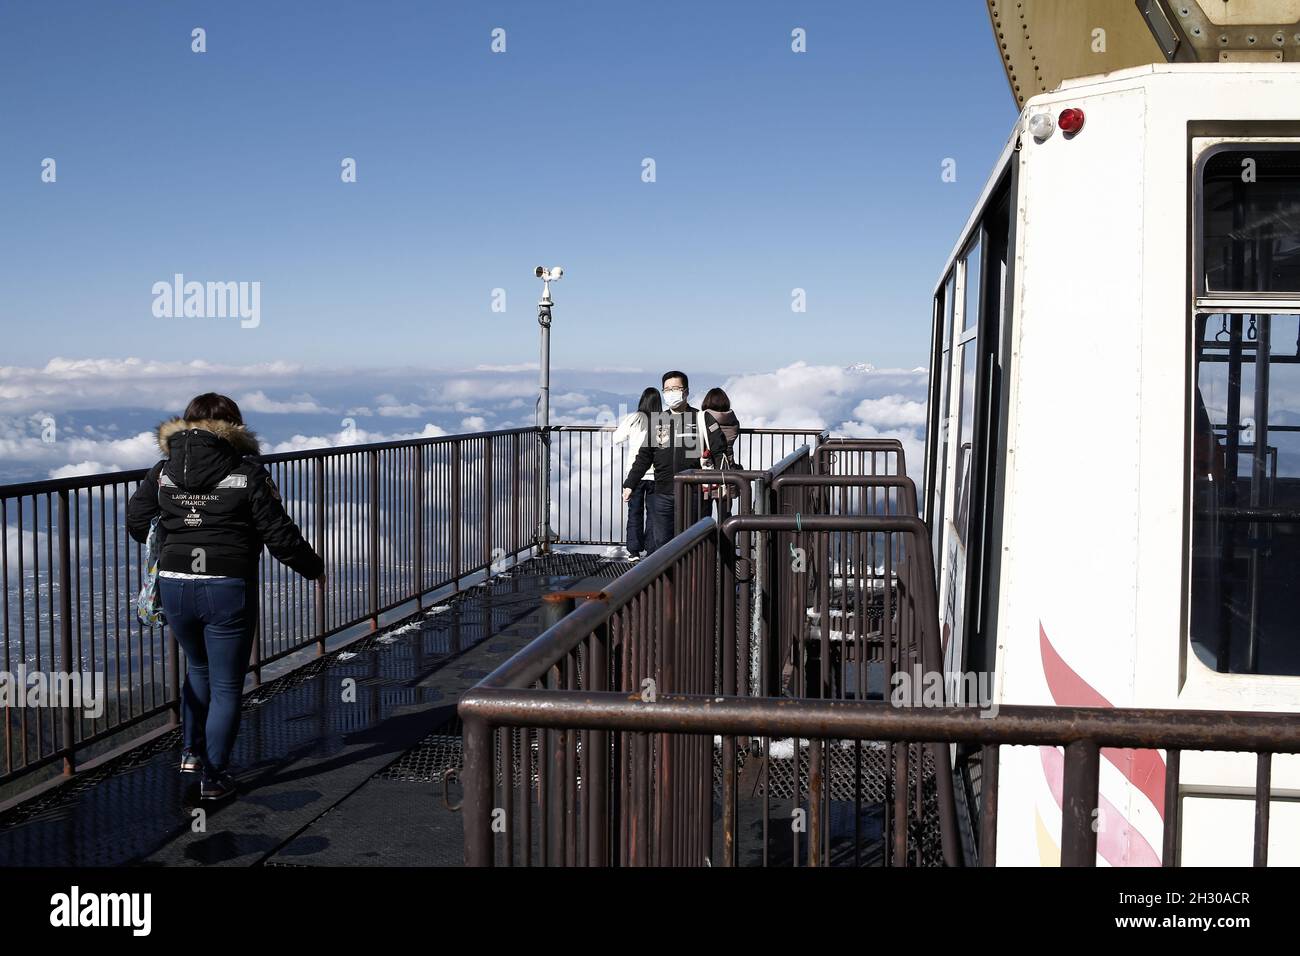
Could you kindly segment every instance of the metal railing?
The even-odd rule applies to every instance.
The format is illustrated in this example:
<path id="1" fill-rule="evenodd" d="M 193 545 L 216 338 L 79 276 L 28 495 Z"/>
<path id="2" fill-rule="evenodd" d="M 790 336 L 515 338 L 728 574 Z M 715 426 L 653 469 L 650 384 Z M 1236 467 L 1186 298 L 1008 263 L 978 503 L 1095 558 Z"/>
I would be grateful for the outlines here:
<path id="1" fill-rule="evenodd" d="M 607 586 L 599 600 L 586 602 L 482 682 L 461 701 L 465 746 L 465 822 L 469 862 L 477 864 L 620 865 L 668 865 L 702 861 L 707 851 L 711 819 L 707 811 L 712 759 L 711 741 L 613 733 L 605 723 L 554 724 L 534 718 L 538 710 L 570 715 L 579 699 L 652 700 L 669 693 L 713 694 L 720 678 L 712 655 L 696 652 L 714 645 L 716 526 L 706 518 Z M 493 839 L 494 829 L 509 834 L 505 841 Z"/>
<path id="2" fill-rule="evenodd" d="M 261 457 L 280 490 L 286 509 L 324 559 L 330 582 L 323 592 L 263 553 L 260 570 L 260 616 L 252 663 L 255 681 L 264 665 L 313 645 L 323 652 L 327 638 L 360 625 L 378 626 L 379 616 L 532 547 L 536 527 L 540 444 L 536 428 L 275 454 Z M 135 598 L 142 583 L 143 549 L 125 533 L 126 504 L 146 472 L 136 471 L 0 486 L 0 575 L 3 670 L 8 674 L 101 675 L 104 692 L 93 716 L 68 706 L 4 709 L 0 785 L 61 761 L 64 773 L 72 773 L 83 751 L 165 713 L 176 723 L 181 669 L 176 643 L 166 627 L 143 627 L 135 616 Z"/>
<path id="3" fill-rule="evenodd" d="M 263 553 L 260 569 L 259 627 L 251 664 L 255 682 L 266 665 L 314 646 L 322 653 L 329 638 L 370 625 L 407 604 L 418 607 L 425 595 L 495 567 L 535 545 L 540 521 L 541 434 L 535 427 L 259 456 L 280 489 L 286 509 L 325 560 L 329 583 L 323 592 Z M 183 661 L 167 628 L 140 626 L 134 609 L 143 574 L 143 550 L 125 531 L 126 504 L 147 471 L 138 470 L 0 486 L 0 670 L 21 679 L 27 674 L 103 676 L 102 712 L 91 716 L 68 707 L 11 707 L 1 713 L 0 787 L 10 794 L 57 765 L 68 775 L 91 755 L 144 737 L 155 723 L 176 723 Z M 621 542 L 624 510 L 619 491 L 623 460 L 615 462 L 612 429 L 563 427 L 553 430 L 553 522 L 560 526 L 559 543 Z M 749 429 L 741 436 L 747 450 L 761 459 L 818 432 Z"/>
<path id="4" fill-rule="evenodd" d="M 814 453 L 814 471 L 819 474 L 870 476 L 907 475 L 905 453 L 900 441 L 896 439 L 881 439 L 829 438 L 819 444 Z"/>
<path id="5" fill-rule="evenodd" d="M 1298 715 L 1006 706 L 995 716 L 948 704 L 945 681 L 938 701 L 892 694 L 896 674 L 943 674 L 928 531 L 917 516 L 915 487 L 903 475 L 788 474 L 769 481 L 772 515 L 738 513 L 719 525 L 706 515 L 590 602 L 567 616 L 461 700 L 465 726 L 465 857 L 470 864 L 630 865 L 775 864 L 995 864 L 1001 746 L 1063 747 L 1061 864 L 1086 867 L 1096 864 L 1100 758 L 1109 748 L 1165 750 L 1163 864 L 1178 864 L 1180 751 L 1250 751 L 1256 755 L 1254 859 L 1267 863 L 1272 753 L 1300 753 Z M 758 609 L 763 697 L 747 695 L 737 622 L 749 606 L 746 585 L 767 593 Z M 979 754 L 980 785 L 966 809 L 971 828 L 958 830 L 952 745 Z M 599 677 L 596 672 L 624 652 L 624 641 L 651 667 Z M 893 472 L 878 456 L 889 449 L 854 447 L 859 466 Z M 678 674 L 697 676 L 701 689 L 682 691 Z M 536 772 L 514 773 L 522 747 Z M 767 572 L 759 576 L 752 561 L 766 552 Z M 561 851 L 539 853 L 539 839 Z"/>
<path id="6" fill-rule="evenodd" d="M 736 533 L 795 529 L 795 518 L 751 515 L 728 518 L 721 533 L 712 518 L 703 518 L 551 629 L 461 699 L 460 712 L 465 724 L 466 845 L 468 861 L 475 864 L 688 865 L 736 862 L 739 814 L 738 785 L 741 755 L 770 755 L 774 738 L 789 737 L 798 727 L 799 708 L 790 700 L 760 698 L 767 721 L 752 741 L 724 735 L 715 748 L 712 734 L 684 733 L 680 725 L 655 723 L 656 701 L 677 694 L 707 708 L 745 698 L 737 612 Z M 893 748 L 888 775 L 895 847 L 890 862 L 920 860 L 919 827 L 928 797 L 921 793 L 921 764 L 928 758 L 940 808 L 944 857 L 955 863 L 957 848 L 951 774 L 936 772 L 947 756 L 931 745 Z M 889 625 L 902 664 L 921 659 L 930 667 L 939 655 L 932 587 L 906 591 Z M 807 803 L 808 831 L 794 830 L 795 851 L 814 865 L 830 859 L 827 801 L 820 756 L 816 752 L 804 787 L 795 771 L 796 805 Z M 838 518 L 812 516 L 798 519 L 813 534 L 831 522 L 878 535 L 905 534 L 921 542 L 910 553 L 929 559 L 925 527 L 914 518 Z M 772 814 L 770 777 L 763 781 L 762 858 L 767 862 Z M 720 810 L 721 826 L 714 834 L 714 808 Z M 722 614 L 715 619 L 715 594 Z"/>
<path id="7" fill-rule="evenodd" d="M 618 545 L 624 543 L 626 510 L 621 497 L 622 482 L 637 450 L 613 441 L 614 428 L 605 426 L 566 426 L 553 430 L 552 502 L 556 522 L 555 531 L 562 542 L 575 544 Z M 801 429 L 741 428 L 735 447 L 735 460 L 747 471 L 759 474 L 804 444 L 814 447 L 827 437 L 826 430 Z"/>

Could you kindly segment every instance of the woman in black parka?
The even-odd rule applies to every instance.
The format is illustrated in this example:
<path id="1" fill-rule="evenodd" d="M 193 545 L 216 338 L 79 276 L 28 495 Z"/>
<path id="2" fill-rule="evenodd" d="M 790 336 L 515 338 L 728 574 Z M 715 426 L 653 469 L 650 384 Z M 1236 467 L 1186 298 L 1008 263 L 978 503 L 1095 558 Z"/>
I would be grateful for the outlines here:
<path id="1" fill-rule="evenodd" d="M 180 771 L 201 774 L 200 799 L 220 799 L 235 792 L 228 766 L 238 730 L 244 679 L 250 658 L 258 614 L 258 562 L 263 545 L 290 568 L 324 586 L 324 564 L 287 513 L 268 470 L 252 458 L 260 452 L 255 435 L 245 428 L 237 403 L 225 396 L 208 392 L 193 399 L 182 416 L 159 425 L 157 442 L 165 458 L 152 467 L 127 504 L 127 528 L 134 540 L 145 542 L 154 516 L 160 516 L 161 548 L 158 566 L 158 587 L 165 618 L 187 658 L 187 671 L 182 694 L 183 749 Z"/>

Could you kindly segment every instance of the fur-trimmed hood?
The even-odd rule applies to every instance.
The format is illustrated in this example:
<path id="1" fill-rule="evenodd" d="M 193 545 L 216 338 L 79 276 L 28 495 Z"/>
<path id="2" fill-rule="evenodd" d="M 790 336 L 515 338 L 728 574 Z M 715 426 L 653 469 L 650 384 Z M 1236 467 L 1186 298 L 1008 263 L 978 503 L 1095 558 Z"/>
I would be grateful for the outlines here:
<path id="1" fill-rule="evenodd" d="M 163 470 L 174 485 L 190 492 L 206 492 L 227 477 L 242 461 L 245 456 L 258 454 L 259 447 L 256 437 L 243 426 L 223 421 L 205 419 L 191 420 L 176 418 L 160 424 L 158 431 L 158 445 L 167 458 Z"/>
<path id="2" fill-rule="evenodd" d="M 173 436 L 185 430 L 197 428 L 211 433 L 229 443 L 242 455 L 258 455 L 261 449 L 255 434 L 244 426 L 224 421 L 207 419 L 187 420 L 177 416 L 164 422 L 159 425 L 157 433 L 158 446 L 164 456 L 171 456 L 170 443 Z"/>

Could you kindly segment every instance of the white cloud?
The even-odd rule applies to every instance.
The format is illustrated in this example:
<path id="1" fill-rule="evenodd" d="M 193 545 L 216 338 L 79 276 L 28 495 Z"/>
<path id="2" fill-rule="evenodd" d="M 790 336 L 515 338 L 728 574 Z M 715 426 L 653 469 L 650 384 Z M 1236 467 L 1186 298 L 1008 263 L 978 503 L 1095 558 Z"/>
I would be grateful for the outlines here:
<path id="1" fill-rule="evenodd" d="M 46 476 L 61 477 L 144 468 L 159 459 L 160 455 L 154 431 L 142 431 L 128 437 L 118 437 L 93 429 L 45 429 L 45 423 L 50 419 L 43 412 L 32 416 L 0 417 L 0 461 L 9 480 Z"/>
<path id="2" fill-rule="evenodd" d="M 139 359 L 55 359 L 42 368 L 0 367 L 0 481 L 15 481 L 103 466 L 104 470 L 145 468 L 159 457 L 150 425 L 178 413 L 196 393 L 219 390 L 237 397 L 269 453 L 423 436 L 436 438 L 458 430 L 530 426 L 535 423 L 536 364 L 486 365 L 467 370 L 407 369 L 311 369 L 280 362 L 228 367 L 204 362 L 152 362 Z M 696 403 L 710 384 L 721 380 L 744 427 L 831 428 L 844 434 L 893 435 L 919 448 L 924 433 L 927 373 L 924 369 L 875 369 L 869 365 L 831 366 L 797 362 L 775 370 L 723 377 L 696 370 Z M 639 374 L 598 376 L 591 370 L 553 369 L 552 422 L 560 425 L 612 424 L 621 406 L 633 406 L 644 384 Z M 343 416 L 363 422 L 375 416 L 395 423 L 396 432 L 344 427 Z M 58 425 L 58 441 L 42 442 L 43 423 L 49 418 Z"/>
<path id="3" fill-rule="evenodd" d="M 76 464 L 71 464 L 50 470 L 49 478 L 57 479 L 116 472 L 125 470 L 114 464 L 108 464 L 97 461 L 83 461 Z"/>
<path id="4" fill-rule="evenodd" d="M 481 364 L 474 366 L 474 371 L 487 372 L 518 372 L 531 371 L 536 372 L 540 370 L 540 365 L 536 362 L 529 363 L 505 364 Z"/>
<path id="5" fill-rule="evenodd" d="M 329 435 L 315 436 L 295 435 L 287 441 L 283 441 L 264 451 L 269 454 L 354 445 L 424 438 L 444 437 L 448 434 L 443 428 L 432 424 L 426 424 L 421 431 L 409 433 L 386 433 L 368 431 L 362 428 L 346 429 Z"/>
<path id="6" fill-rule="evenodd" d="M 853 409 L 853 417 L 860 421 L 869 422 L 878 427 L 887 427 L 902 426 L 911 427 L 924 426 L 926 422 L 926 402 L 910 400 L 899 394 L 893 394 L 877 399 L 864 399 Z"/>
<path id="7" fill-rule="evenodd" d="M 578 392 L 567 392 L 565 393 L 552 395 L 550 402 L 551 408 L 569 408 L 588 405 L 591 399 L 585 394 Z"/>
<path id="8" fill-rule="evenodd" d="M 138 359 L 67 359 L 56 356 L 40 368 L 0 365 L 0 400 L 8 413 L 29 412 L 44 406 L 56 409 L 99 407 L 127 407 L 173 411 L 183 407 L 196 393 L 214 390 L 235 391 L 253 384 L 264 386 L 267 382 L 288 381 L 301 373 L 301 366 L 280 362 L 260 363 L 241 366 L 218 365 L 197 360 L 190 362 L 163 362 Z"/>
<path id="9" fill-rule="evenodd" d="M 259 390 L 241 395 L 235 399 L 243 413 L 285 414 L 290 413 L 327 413 L 331 410 L 322 407 L 309 395 L 294 396 L 290 401 L 277 401 L 269 398 L 263 391 Z"/>
<path id="10" fill-rule="evenodd" d="M 733 376 L 723 385 L 742 425 L 753 427 L 825 427 L 856 418 L 879 427 L 903 424 L 924 426 L 924 409 L 926 374 L 902 370 L 877 370 L 868 366 L 817 366 L 798 362 L 772 372 Z M 914 403 L 920 403 L 921 413 L 916 415 Z"/>

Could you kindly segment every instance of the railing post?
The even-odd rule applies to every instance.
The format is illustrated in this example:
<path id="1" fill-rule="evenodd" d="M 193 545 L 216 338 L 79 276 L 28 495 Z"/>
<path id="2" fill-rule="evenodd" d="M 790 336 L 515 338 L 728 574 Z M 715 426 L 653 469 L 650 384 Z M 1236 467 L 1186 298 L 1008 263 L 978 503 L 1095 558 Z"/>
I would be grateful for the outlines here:
<path id="1" fill-rule="evenodd" d="M 69 518 L 69 491 L 65 488 L 58 491 L 58 581 L 60 596 L 60 643 L 61 663 L 70 686 L 71 676 L 80 670 L 79 665 L 75 670 L 72 666 L 72 593 Z M 65 701 L 61 709 L 61 745 L 63 752 L 63 774 L 70 776 L 75 772 L 75 712 L 69 701 Z M 9 717 L 5 712 L 4 719 Z"/>
<path id="2" fill-rule="evenodd" d="M 257 688 L 261 686 L 262 634 L 262 622 L 265 612 L 265 600 L 259 600 L 258 613 L 254 628 L 254 637 L 250 665 L 250 669 L 252 676 L 252 687 Z M 265 560 L 261 559 L 259 563 L 258 579 L 259 599 L 265 595 Z"/>
<path id="3" fill-rule="evenodd" d="M 736 650 L 735 569 L 736 552 L 734 538 L 719 532 L 715 537 L 719 544 L 720 585 L 719 592 L 722 603 L 720 644 L 722 657 L 721 690 L 724 695 L 734 695 L 736 676 Z M 737 786 L 736 763 L 736 736 L 724 734 L 722 741 L 722 867 L 736 866 Z"/>
<path id="4" fill-rule="evenodd" d="M 493 438 L 487 435 L 484 439 L 483 454 L 483 513 L 484 559 L 487 575 L 494 573 L 493 522 L 493 507 L 495 499 L 493 483 Z"/>
<path id="5" fill-rule="evenodd" d="M 511 498 L 511 554 L 517 556 L 520 550 L 520 531 L 519 522 L 520 498 L 521 434 L 517 431 L 511 434 L 511 485 L 512 489 Z"/>
<path id="6" fill-rule="evenodd" d="M 1094 741 L 1080 740 L 1065 745 L 1061 846 L 1061 866 L 1082 867 L 1095 866 L 1097 847 L 1097 828 L 1107 822 L 1098 819 L 1099 748 Z"/>
<path id="7" fill-rule="evenodd" d="M 1162 852 L 1162 867 L 1171 868 L 1176 865 L 1180 824 L 1180 805 L 1179 801 L 1180 781 L 1180 765 L 1181 751 L 1177 749 L 1166 749 L 1166 772 L 1164 798 L 1164 826 Z"/>
<path id="8" fill-rule="evenodd" d="M 490 867 L 495 865 L 495 852 L 491 822 L 494 766 L 492 740 L 493 728 L 482 719 L 471 715 L 463 718 L 464 762 L 463 778 L 464 788 L 463 804 L 465 844 L 465 862 L 467 866 Z M 510 780 L 511 768 L 505 768 L 507 786 L 511 785 Z M 524 846 L 525 855 L 530 851 Z"/>
<path id="9" fill-rule="evenodd" d="M 451 441 L 451 520 L 450 539 L 451 561 L 451 577 L 455 589 L 459 590 L 461 560 L 460 547 L 461 503 L 461 440 L 457 438 Z"/>
<path id="10" fill-rule="evenodd" d="M 607 731 L 593 730 L 588 737 L 590 752 L 583 755 L 587 768 L 585 784 L 589 794 L 587 832 L 588 866 L 609 866 L 609 735 Z M 587 686 L 592 692 L 599 693 L 609 689 L 607 652 L 612 640 L 612 626 L 607 621 L 589 644 Z"/>
<path id="11" fill-rule="evenodd" d="M 418 609 L 423 609 L 422 598 L 424 591 L 424 559 L 423 538 L 424 516 L 424 445 L 414 445 L 415 468 L 413 522 L 414 556 L 414 571 L 415 581 L 413 590 Z"/>
<path id="12" fill-rule="evenodd" d="M 380 604 L 379 589 L 380 566 L 379 553 L 379 484 L 378 451 L 373 449 L 369 454 L 369 549 L 370 553 L 369 570 L 369 589 L 371 630 L 377 630 L 379 625 L 379 608 Z"/>
<path id="13" fill-rule="evenodd" d="M 1255 798 L 1255 820 L 1253 866 L 1265 868 L 1268 864 L 1268 855 L 1271 785 L 1271 769 L 1272 753 L 1261 752 L 1256 754 L 1257 764 L 1257 774 Z"/>
<path id="14" fill-rule="evenodd" d="M 999 764 L 1000 764 L 1000 749 L 997 744 L 983 746 L 981 762 L 981 793 L 979 866 L 984 867 L 995 867 L 996 861 Z"/>
<path id="15" fill-rule="evenodd" d="M 779 630 L 769 627 L 768 616 L 776 613 L 780 595 L 774 585 L 769 589 L 768 574 L 769 549 L 777 535 L 747 535 L 746 547 L 752 551 L 752 573 L 748 575 L 745 594 L 749 603 L 747 614 L 750 620 L 750 631 L 746 638 L 757 643 L 759 659 L 767 662 L 766 671 L 779 670 L 785 663 L 780 653 Z M 752 482 L 750 491 L 754 515 L 767 514 L 767 482 L 759 477 Z M 774 685 L 763 689 L 771 674 L 759 673 L 759 693 L 775 697 L 779 692 L 779 687 Z M 777 646 L 769 647 L 769 636 L 772 632 L 778 634 Z"/>
<path id="16" fill-rule="evenodd" d="M 539 509 L 539 523 L 538 536 L 540 544 L 540 553 L 545 554 L 550 552 L 550 530 L 549 526 L 550 508 L 551 450 L 551 433 L 548 427 L 542 427 L 541 432 L 542 468 L 541 495 L 541 505 Z"/>
<path id="17" fill-rule="evenodd" d="M 318 554 L 325 558 L 326 523 L 325 512 L 325 455 L 318 455 L 314 462 L 314 507 L 315 513 L 314 528 L 315 546 Z M 326 651 L 326 641 L 325 634 L 327 630 L 325 592 L 318 584 L 315 588 L 315 606 L 317 638 L 317 656 L 323 656 Z M 327 574 L 329 569 L 327 564 L 326 568 Z"/>

